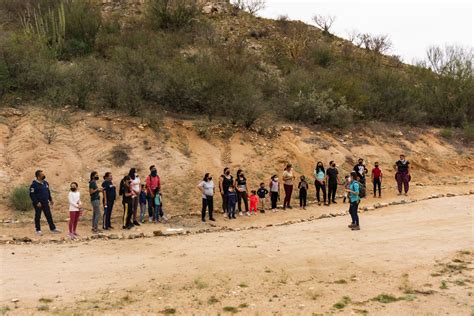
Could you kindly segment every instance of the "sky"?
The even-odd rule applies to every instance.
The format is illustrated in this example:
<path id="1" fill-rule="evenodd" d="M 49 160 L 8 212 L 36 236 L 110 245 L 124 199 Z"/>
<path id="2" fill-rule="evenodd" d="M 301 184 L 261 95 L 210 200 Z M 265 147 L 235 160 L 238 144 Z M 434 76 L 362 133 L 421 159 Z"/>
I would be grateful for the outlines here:
<path id="1" fill-rule="evenodd" d="M 474 11 L 474 1 L 464 0 L 436 0 L 432 1 L 426 0 L 369 0 L 360 1 L 338 0 L 327 1 L 315 0 L 266 0 L 266 8 L 259 13 L 262 17 L 275 18 L 281 15 L 286 15 L 293 20 L 300 20 L 313 25 L 312 18 L 315 14 L 336 16 L 333 26 L 333 33 L 346 39 L 349 32 L 355 30 L 361 33 L 380 34 L 388 34 L 393 44 L 393 48 L 388 53 L 392 55 L 399 55 L 405 63 L 414 63 L 418 60 L 425 58 L 427 48 L 433 45 L 439 46 L 452 45 L 467 47 L 473 47 L 474 41 L 473 21 Z"/>

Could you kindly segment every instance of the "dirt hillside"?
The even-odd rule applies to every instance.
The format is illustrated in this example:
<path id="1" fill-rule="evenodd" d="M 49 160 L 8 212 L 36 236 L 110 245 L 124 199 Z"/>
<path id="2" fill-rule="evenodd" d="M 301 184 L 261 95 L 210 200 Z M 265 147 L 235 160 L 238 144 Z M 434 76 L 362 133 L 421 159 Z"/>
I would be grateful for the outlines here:
<path id="1" fill-rule="evenodd" d="M 364 157 L 370 169 L 375 161 L 379 161 L 386 179 L 384 189 L 393 192 L 394 183 L 392 166 L 400 153 L 405 153 L 412 164 L 413 185 L 422 185 L 471 181 L 474 174 L 473 148 L 466 148 L 439 138 L 437 130 L 405 130 L 380 124 L 369 125 L 354 131 L 335 131 L 292 125 L 264 123 L 250 131 L 217 121 L 209 122 L 204 119 L 181 119 L 164 117 L 157 130 L 141 124 L 140 119 L 110 114 L 105 115 L 65 109 L 59 110 L 47 110 L 36 107 L 26 107 L 18 109 L 3 109 L 0 113 L 0 180 L 7 185 L 0 186 L 0 219 L 22 217 L 9 206 L 8 195 L 13 186 L 31 183 L 35 169 L 44 169 L 56 200 L 55 212 L 67 216 L 67 211 L 65 203 L 70 181 L 77 181 L 85 197 L 90 171 L 97 170 L 101 175 L 108 171 L 113 171 L 116 185 L 131 167 L 137 167 L 142 180 L 148 173 L 148 165 L 156 164 L 162 181 L 167 213 L 172 215 L 199 212 L 200 197 L 195 187 L 205 172 L 211 172 L 216 180 L 225 166 L 231 167 L 233 175 L 239 167 L 245 171 L 253 189 L 262 181 L 266 183 L 272 174 L 281 174 L 285 164 L 291 161 L 298 176 L 302 174 L 311 177 L 316 161 L 322 161 L 327 165 L 330 160 L 335 160 L 342 175 L 348 174 L 358 157 Z M 125 148 L 129 158 L 122 167 L 116 166 L 112 151 L 117 145 Z M 53 130 L 57 136 L 49 145 L 44 134 Z M 310 187 L 310 200 L 314 199 L 314 187 Z"/>

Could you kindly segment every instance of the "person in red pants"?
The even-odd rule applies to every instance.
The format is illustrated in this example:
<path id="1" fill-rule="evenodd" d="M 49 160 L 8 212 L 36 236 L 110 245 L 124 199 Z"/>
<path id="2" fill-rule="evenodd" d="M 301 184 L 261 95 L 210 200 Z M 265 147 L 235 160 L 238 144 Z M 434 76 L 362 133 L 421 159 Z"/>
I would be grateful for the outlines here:
<path id="1" fill-rule="evenodd" d="M 411 181 L 410 168 L 410 164 L 408 160 L 407 161 L 405 157 L 402 153 L 402 155 L 400 155 L 400 160 L 399 160 L 395 163 L 394 168 L 396 171 L 395 178 L 397 182 L 398 191 L 400 196 L 402 193 L 402 186 L 404 191 L 405 195 L 408 195 L 409 187 L 409 182 Z"/>
<path id="2" fill-rule="evenodd" d="M 70 184 L 70 191 L 68 196 L 70 220 L 69 221 L 69 236 L 71 239 L 75 239 L 79 236 L 76 231 L 79 218 L 81 214 L 82 208 L 82 204 L 80 200 L 80 193 L 78 190 L 78 185 L 75 181 Z"/>

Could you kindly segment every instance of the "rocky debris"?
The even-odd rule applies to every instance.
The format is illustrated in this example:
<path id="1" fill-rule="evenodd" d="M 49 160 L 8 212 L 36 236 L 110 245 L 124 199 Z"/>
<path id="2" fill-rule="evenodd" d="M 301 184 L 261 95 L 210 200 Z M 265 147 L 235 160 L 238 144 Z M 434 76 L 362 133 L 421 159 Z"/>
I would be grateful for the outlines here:
<path id="1" fill-rule="evenodd" d="M 21 111 L 15 108 L 5 108 L 0 111 L 0 116 L 2 116 L 6 118 L 8 117 L 19 116 L 23 116 L 26 114 Z"/>
<path id="2" fill-rule="evenodd" d="M 31 240 L 30 238 L 26 236 L 24 237 L 13 237 L 12 240 L 17 242 L 21 242 L 28 243 L 32 242 L 32 238 Z"/>
<path id="3" fill-rule="evenodd" d="M 447 192 L 446 197 L 454 197 L 457 195 L 453 193 L 448 193 Z"/>
<path id="4" fill-rule="evenodd" d="M 128 237 L 128 239 L 133 239 L 144 238 L 145 236 L 146 235 L 142 232 L 143 233 L 130 234 Z"/>
<path id="5" fill-rule="evenodd" d="M 293 131 L 293 127 L 291 126 L 282 126 L 280 130 L 283 131 Z"/>
<path id="6" fill-rule="evenodd" d="M 108 234 L 108 239 L 112 240 L 119 239 L 119 236 L 116 234 L 110 234 L 109 236 Z"/>
<path id="7" fill-rule="evenodd" d="M 205 14 L 218 14 L 227 12 L 227 7 L 225 6 L 221 3 L 208 2 L 204 4 L 202 8 L 202 12 Z"/>

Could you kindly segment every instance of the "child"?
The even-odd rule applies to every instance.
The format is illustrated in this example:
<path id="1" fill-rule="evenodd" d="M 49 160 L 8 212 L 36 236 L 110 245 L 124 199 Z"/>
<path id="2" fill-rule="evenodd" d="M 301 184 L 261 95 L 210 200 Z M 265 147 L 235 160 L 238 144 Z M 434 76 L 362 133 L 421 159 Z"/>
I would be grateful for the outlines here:
<path id="1" fill-rule="evenodd" d="M 279 199 L 280 186 L 277 175 L 273 175 L 271 178 L 270 184 L 269 185 L 270 189 L 271 201 L 271 208 L 273 212 L 276 212 L 277 204 L 277 202 Z"/>
<path id="2" fill-rule="evenodd" d="M 82 212 L 82 204 L 80 200 L 80 192 L 76 189 L 78 189 L 78 185 L 75 181 L 70 184 L 70 191 L 68 195 L 69 207 L 70 220 L 69 221 L 69 236 L 71 239 L 75 239 L 79 236 L 76 232 L 76 230 L 79 218 Z"/>
<path id="3" fill-rule="evenodd" d="M 235 212 L 235 208 L 237 201 L 237 195 L 234 188 L 234 185 L 231 185 L 229 188 L 227 195 L 228 204 L 227 209 L 228 207 L 228 218 L 231 219 L 236 219 Z"/>
<path id="4" fill-rule="evenodd" d="M 144 218 L 147 204 L 146 185 L 144 184 L 141 185 L 141 190 L 139 195 L 140 211 L 140 219 L 141 223 L 145 223 L 145 222 Z"/>
<path id="5" fill-rule="evenodd" d="M 259 200 L 259 198 L 256 194 L 256 191 L 254 190 L 251 191 L 250 200 L 250 214 L 252 214 L 252 211 L 255 216 L 257 213 L 257 208 Z"/>
<path id="6" fill-rule="evenodd" d="M 348 197 L 348 194 L 346 190 L 348 190 L 350 185 L 349 177 L 350 178 L 347 174 L 345 177 L 344 184 L 343 182 L 344 186 L 344 194 L 343 203 L 345 203 Z"/>
<path id="7" fill-rule="evenodd" d="M 372 170 L 372 175 L 373 189 L 374 197 L 376 197 L 376 192 L 378 187 L 379 198 L 381 198 L 381 188 L 382 176 L 382 172 L 380 168 L 379 167 L 379 163 L 377 162 L 375 162 L 375 166 Z"/>
<path id="8" fill-rule="evenodd" d="M 156 188 L 154 192 L 154 203 L 155 207 L 154 208 L 154 213 L 153 220 L 154 218 L 154 223 L 158 223 L 159 222 L 162 204 L 161 194 L 160 193 L 158 188 Z"/>
<path id="9" fill-rule="evenodd" d="M 257 191 L 257 193 L 259 200 L 259 205 L 260 211 L 261 213 L 265 213 L 265 206 L 266 194 L 268 194 L 268 190 L 265 187 L 265 185 L 262 181 L 262 183 L 260 183 L 260 187 Z"/>
<path id="10" fill-rule="evenodd" d="M 307 199 L 307 193 L 309 186 L 304 175 L 303 174 L 300 178 L 300 181 L 298 185 L 299 190 L 300 208 L 306 209 Z"/>

